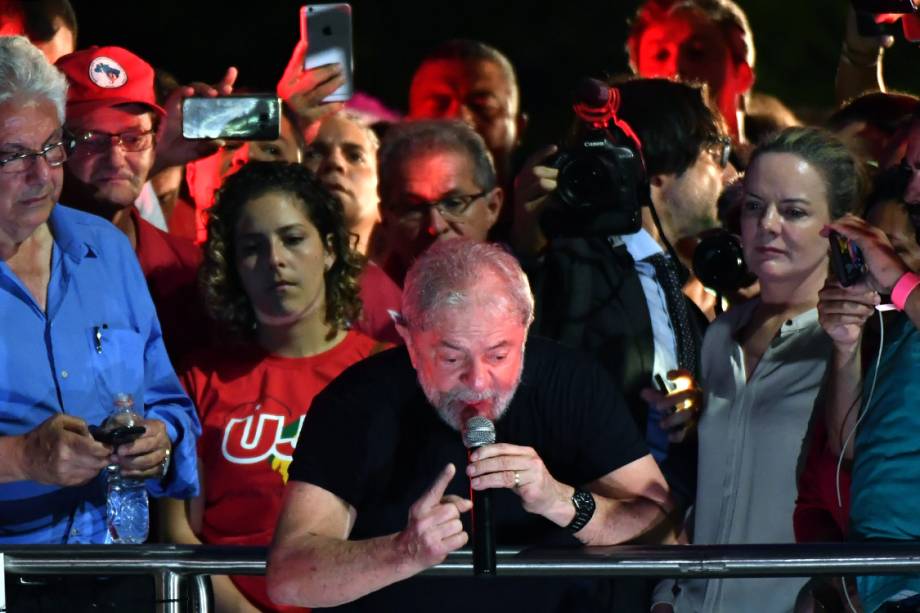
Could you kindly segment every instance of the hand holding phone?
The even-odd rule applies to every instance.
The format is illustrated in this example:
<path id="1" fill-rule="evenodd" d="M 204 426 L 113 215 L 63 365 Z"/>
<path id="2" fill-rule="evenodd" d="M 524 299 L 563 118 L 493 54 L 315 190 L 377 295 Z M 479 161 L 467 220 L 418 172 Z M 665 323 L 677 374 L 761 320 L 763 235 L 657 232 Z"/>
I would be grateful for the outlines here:
<path id="1" fill-rule="evenodd" d="M 695 382 L 688 372 L 683 370 L 677 370 L 668 372 L 668 378 L 666 381 L 659 373 L 655 373 L 654 378 L 657 389 L 669 398 L 682 395 L 689 390 L 693 390 L 698 393 Z M 673 405 L 673 412 L 685 411 L 693 408 L 696 403 L 695 396 L 692 396 L 681 400 Z"/>
<path id="2" fill-rule="evenodd" d="M 353 94 L 353 66 L 351 8 L 346 2 L 334 4 L 309 5 L 301 7 L 301 36 L 307 47 L 303 67 L 306 71 L 323 66 L 337 64 L 342 67 L 344 82 L 334 91 L 324 97 L 321 102 L 340 102 L 349 100 Z"/>
<path id="3" fill-rule="evenodd" d="M 683 441 L 693 430 L 698 420 L 698 415 L 702 400 L 701 391 L 688 371 L 679 369 L 668 372 L 667 379 L 656 373 L 653 378 L 658 391 L 647 388 L 641 392 L 641 397 L 650 404 L 650 410 L 657 411 L 660 416 L 659 427 L 666 432 L 669 441 L 675 443 Z"/>

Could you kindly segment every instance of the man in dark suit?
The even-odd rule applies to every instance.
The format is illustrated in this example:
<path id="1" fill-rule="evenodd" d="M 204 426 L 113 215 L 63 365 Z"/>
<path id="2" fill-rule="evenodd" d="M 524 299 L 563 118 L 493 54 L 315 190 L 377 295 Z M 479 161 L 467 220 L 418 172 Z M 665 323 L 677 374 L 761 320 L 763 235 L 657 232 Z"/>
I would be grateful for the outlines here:
<path id="1" fill-rule="evenodd" d="M 549 239 L 541 232 L 538 218 L 546 206 L 559 207 L 553 195 L 559 170 L 545 165 L 545 156 L 554 152 L 554 147 L 539 152 L 517 177 L 514 246 L 526 263 L 536 298 L 534 332 L 593 354 L 619 385 L 634 418 L 668 482 L 677 504 L 686 508 L 695 498 L 697 442 L 688 411 L 673 415 L 650 406 L 656 395 L 652 389 L 656 375 L 665 380 L 679 368 L 698 379 L 700 346 L 707 320 L 700 310 L 681 290 L 689 275 L 667 240 L 676 244 L 716 224 L 716 203 L 726 174 L 732 171 L 727 164 L 728 147 L 719 118 L 706 104 L 701 88 L 662 79 L 637 79 L 620 84 L 618 117 L 628 123 L 640 141 L 646 176 L 637 186 L 640 201 L 651 202 L 661 221 L 656 225 L 650 207 L 642 207 L 642 228 L 633 234 Z M 616 580 L 615 587 L 617 611 L 647 611 L 649 590 L 642 581 Z"/>
<path id="2" fill-rule="evenodd" d="M 620 100 L 617 116 L 631 126 L 641 143 L 647 183 L 636 188 L 648 192 L 640 196 L 651 201 L 661 221 L 659 230 L 648 207 L 642 208 L 642 229 L 629 235 L 546 239 L 539 230 L 538 218 L 556 186 L 557 170 L 536 161 L 523 170 L 517 181 L 516 249 L 524 256 L 536 256 L 528 268 L 537 298 L 536 332 L 584 350 L 598 358 L 620 385 L 635 419 L 678 497 L 688 504 L 694 497 L 696 440 L 691 436 L 682 443 L 686 453 L 668 439 L 680 438 L 659 425 L 666 416 L 651 410 L 642 390 L 653 387 L 655 374 L 667 380 L 668 373 L 681 367 L 697 379 L 699 350 L 706 319 L 690 300 L 673 290 L 687 281 L 686 269 L 670 255 L 665 237 L 676 244 L 716 224 L 716 204 L 726 170 L 727 147 L 719 119 L 706 104 L 700 88 L 662 79 L 636 79 L 618 85 Z"/>

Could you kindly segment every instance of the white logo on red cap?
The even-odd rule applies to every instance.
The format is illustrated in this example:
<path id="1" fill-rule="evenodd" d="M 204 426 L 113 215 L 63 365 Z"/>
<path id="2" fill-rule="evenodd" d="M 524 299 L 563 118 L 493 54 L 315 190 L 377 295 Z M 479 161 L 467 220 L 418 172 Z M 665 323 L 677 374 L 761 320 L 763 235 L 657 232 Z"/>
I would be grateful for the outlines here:
<path id="1" fill-rule="evenodd" d="M 102 88 L 119 88 L 127 82 L 127 74 L 120 64 L 113 60 L 104 56 L 96 57 L 90 64 L 89 69 L 89 76 L 91 81 L 98 86 Z"/>

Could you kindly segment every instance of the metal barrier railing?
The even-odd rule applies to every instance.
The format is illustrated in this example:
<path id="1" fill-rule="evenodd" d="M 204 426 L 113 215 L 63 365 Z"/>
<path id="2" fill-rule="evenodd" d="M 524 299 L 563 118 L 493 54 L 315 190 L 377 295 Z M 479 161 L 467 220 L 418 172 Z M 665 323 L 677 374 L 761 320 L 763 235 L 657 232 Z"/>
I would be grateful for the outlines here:
<path id="1" fill-rule="evenodd" d="M 556 548 L 498 549 L 497 576 L 615 576 L 619 575 L 706 578 L 920 573 L 920 543 L 875 543 L 815 544 L 644 546 L 630 545 L 568 549 Z M 164 613 L 180 613 L 180 583 L 184 578 L 206 575 L 257 575 L 265 573 L 267 548 L 252 547 L 148 545 L 144 546 L 37 546 L 2 546 L 5 572 L 20 574 L 149 574 L 155 576 L 160 610 Z M 451 553 L 443 563 L 425 571 L 426 576 L 472 576 L 472 551 L 466 549 Z M 195 587 L 200 599 L 204 589 L 198 581 Z M 207 611 L 205 598 L 199 611 Z"/>

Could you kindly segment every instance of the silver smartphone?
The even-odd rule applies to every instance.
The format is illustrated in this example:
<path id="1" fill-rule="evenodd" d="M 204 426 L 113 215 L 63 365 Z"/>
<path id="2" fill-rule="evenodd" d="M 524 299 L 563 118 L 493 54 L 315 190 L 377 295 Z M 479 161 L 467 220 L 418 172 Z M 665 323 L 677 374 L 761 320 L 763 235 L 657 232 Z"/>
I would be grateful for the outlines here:
<path id="1" fill-rule="evenodd" d="M 187 139 L 216 139 L 266 141 L 278 139 L 280 134 L 280 118 L 281 114 L 280 99 L 274 94 L 255 94 L 212 97 L 191 97 L 183 99 L 182 110 L 182 136 Z"/>
<path id="2" fill-rule="evenodd" d="M 307 44 L 304 68 L 309 69 L 335 63 L 341 64 L 344 70 L 345 82 L 342 86 L 325 98 L 324 102 L 348 101 L 353 96 L 353 63 L 351 6 L 345 3 L 308 5 L 301 7 L 301 34 Z"/>

